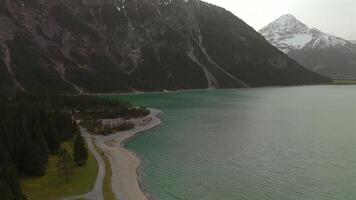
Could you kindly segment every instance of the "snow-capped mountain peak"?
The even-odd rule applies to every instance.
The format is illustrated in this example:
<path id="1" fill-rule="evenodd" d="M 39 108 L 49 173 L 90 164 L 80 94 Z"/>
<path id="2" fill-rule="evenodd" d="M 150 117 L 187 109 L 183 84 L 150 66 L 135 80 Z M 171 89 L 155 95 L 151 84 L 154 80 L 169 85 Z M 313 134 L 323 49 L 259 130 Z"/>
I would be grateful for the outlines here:
<path id="1" fill-rule="evenodd" d="M 307 48 L 305 47 L 312 48 L 323 49 L 347 44 L 349 42 L 341 38 L 326 34 L 319 30 L 315 28 L 310 28 L 292 15 L 288 14 L 280 17 L 260 30 L 259 32 L 272 44 L 284 52 L 287 53 L 292 50 Z"/>
<path id="2" fill-rule="evenodd" d="M 263 29 L 266 29 L 277 28 L 277 31 L 281 31 L 293 33 L 298 32 L 302 32 L 308 29 L 308 27 L 297 19 L 292 15 L 288 14 L 287 14 L 280 17 L 273 22 L 268 25 L 268 26 Z"/>
<path id="3" fill-rule="evenodd" d="M 328 34 L 327 34 L 316 28 L 310 28 L 292 15 L 288 14 L 289 15 L 283 15 L 260 30 L 260 32 L 270 43 L 307 68 L 323 75 L 331 77 L 335 79 L 356 79 L 356 41 L 348 41 L 342 38 Z"/>

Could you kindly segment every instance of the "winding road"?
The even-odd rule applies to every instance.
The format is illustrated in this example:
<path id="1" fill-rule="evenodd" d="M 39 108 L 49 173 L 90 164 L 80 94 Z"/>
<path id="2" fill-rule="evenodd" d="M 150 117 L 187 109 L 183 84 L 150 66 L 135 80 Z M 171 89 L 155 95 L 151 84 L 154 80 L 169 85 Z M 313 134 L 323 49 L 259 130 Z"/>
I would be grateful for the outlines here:
<path id="1" fill-rule="evenodd" d="M 93 142 L 92 137 L 83 127 L 80 128 L 81 134 L 85 139 L 89 150 L 97 161 L 99 168 L 98 174 L 93 188 L 90 192 L 80 195 L 62 199 L 63 200 L 76 200 L 82 198 L 84 198 L 90 200 L 104 200 L 102 188 L 103 188 L 103 184 L 105 176 L 105 163 L 99 153 L 96 149 Z"/>

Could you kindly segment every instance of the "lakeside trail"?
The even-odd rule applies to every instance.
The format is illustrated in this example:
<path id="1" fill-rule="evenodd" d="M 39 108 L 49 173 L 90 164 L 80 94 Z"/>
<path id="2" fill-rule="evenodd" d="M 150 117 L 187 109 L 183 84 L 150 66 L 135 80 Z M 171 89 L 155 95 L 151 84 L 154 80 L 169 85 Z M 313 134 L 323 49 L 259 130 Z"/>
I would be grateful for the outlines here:
<path id="1" fill-rule="evenodd" d="M 127 131 L 118 132 L 118 133 L 107 136 L 95 136 L 97 145 L 106 155 L 109 159 L 111 164 L 112 172 L 112 189 L 117 199 L 134 200 L 146 200 L 148 199 L 142 190 L 140 186 L 140 181 L 138 173 L 138 169 L 141 164 L 140 159 L 132 152 L 124 148 L 123 144 L 138 134 L 149 130 L 157 127 L 161 124 L 161 120 L 158 117 L 163 113 L 156 109 L 150 109 L 150 114 L 144 118 L 129 120 L 135 124 L 135 128 Z"/>
<path id="2" fill-rule="evenodd" d="M 81 135 L 84 137 L 87 144 L 89 150 L 96 160 L 98 165 L 98 174 L 93 188 L 90 192 L 76 196 L 61 199 L 64 200 L 75 200 L 83 198 L 90 200 L 104 200 L 103 193 L 103 184 L 105 176 L 105 163 L 93 144 L 92 136 L 88 133 L 86 129 L 80 127 Z"/>
<path id="3" fill-rule="evenodd" d="M 117 199 L 134 200 L 148 200 L 148 199 L 140 187 L 140 181 L 138 173 L 138 169 L 141 164 L 140 159 L 132 152 L 124 148 L 123 144 L 138 134 L 139 134 L 157 127 L 162 123 L 158 117 L 163 113 L 159 110 L 155 109 L 150 109 L 150 114 L 143 118 L 129 120 L 135 124 L 135 128 L 127 131 L 123 131 L 107 136 L 91 136 L 84 128 L 80 128 L 82 136 L 84 137 L 87 143 L 89 151 L 92 153 L 98 164 L 99 168 L 98 175 L 93 189 L 89 192 L 81 195 L 65 198 L 61 200 L 75 200 L 83 198 L 90 200 L 104 200 L 103 193 L 103 184 L 105 176 L 105 163 L 93 144 L 92 138 L 94 138 L 96 144 L 105 154 L 108 158 L 111 164 L 112 174 L 111 180 L 112 182 L 112 189 Z"/>

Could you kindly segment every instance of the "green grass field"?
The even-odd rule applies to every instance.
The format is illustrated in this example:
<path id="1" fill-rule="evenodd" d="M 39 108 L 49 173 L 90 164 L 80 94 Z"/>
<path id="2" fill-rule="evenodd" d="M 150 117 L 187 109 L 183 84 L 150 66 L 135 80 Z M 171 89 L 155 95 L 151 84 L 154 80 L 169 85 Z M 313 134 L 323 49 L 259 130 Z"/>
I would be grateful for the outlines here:
<path id="1" fill-rule="evenodd" d="M 29 200 L 56 200 L 60 199 L 64 197 L 68 197 L 82 194 L 90 191 L 94 184 L 97 176 L 98 170 L 98 166 L 95 160 L 91 154 L 89 154 L 89 158 L 86 165 L 81 167 L 75 166 L 74 170 L 74 174 L 70 177 L 70 182 L 66 183 L 64 175 L 59 173 L 56 168 L 58 157 L 51 155 L 49 158 L 48 166 L 46 175 L 41 177 L 35 177 L 31 178 L 27 177 L 21 179 L 21 183 L 24 191 Z M 65 143 L 64 146 L 71 152 L 72 144 L 70 143 Z"/>

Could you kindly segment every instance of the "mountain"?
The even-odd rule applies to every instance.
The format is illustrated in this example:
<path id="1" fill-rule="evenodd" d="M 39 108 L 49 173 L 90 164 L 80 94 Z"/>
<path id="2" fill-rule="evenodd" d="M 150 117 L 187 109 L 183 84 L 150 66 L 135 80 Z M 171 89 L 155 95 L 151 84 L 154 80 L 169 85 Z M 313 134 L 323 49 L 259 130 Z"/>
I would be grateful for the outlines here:
<path id="1" fill-rule="evenodd" d="M 294 59 L 307 68 L 323 75 L 331 77 L 335 79 L 356 79 L 356 47 L 355 42 L 345 40 L 345 39 L 324 33 L 316 28 L 310 28 L 290 14 L 282 16 L 266 26 L 259 31 L 270 43 Z"/>
<path id="2" fill-rule="evenodd" d="M 219 7 L 196 0 L 0 0 L 0 85 L 4 88 L 14 87 L 38 91 L 85 92 L 122 92 L 214 88 L 230 88 L 281 85 L 314 84 L 329 82 L 329 79 L 309 71 L 271 45 L 249 26 L 231 13 Z"/>

